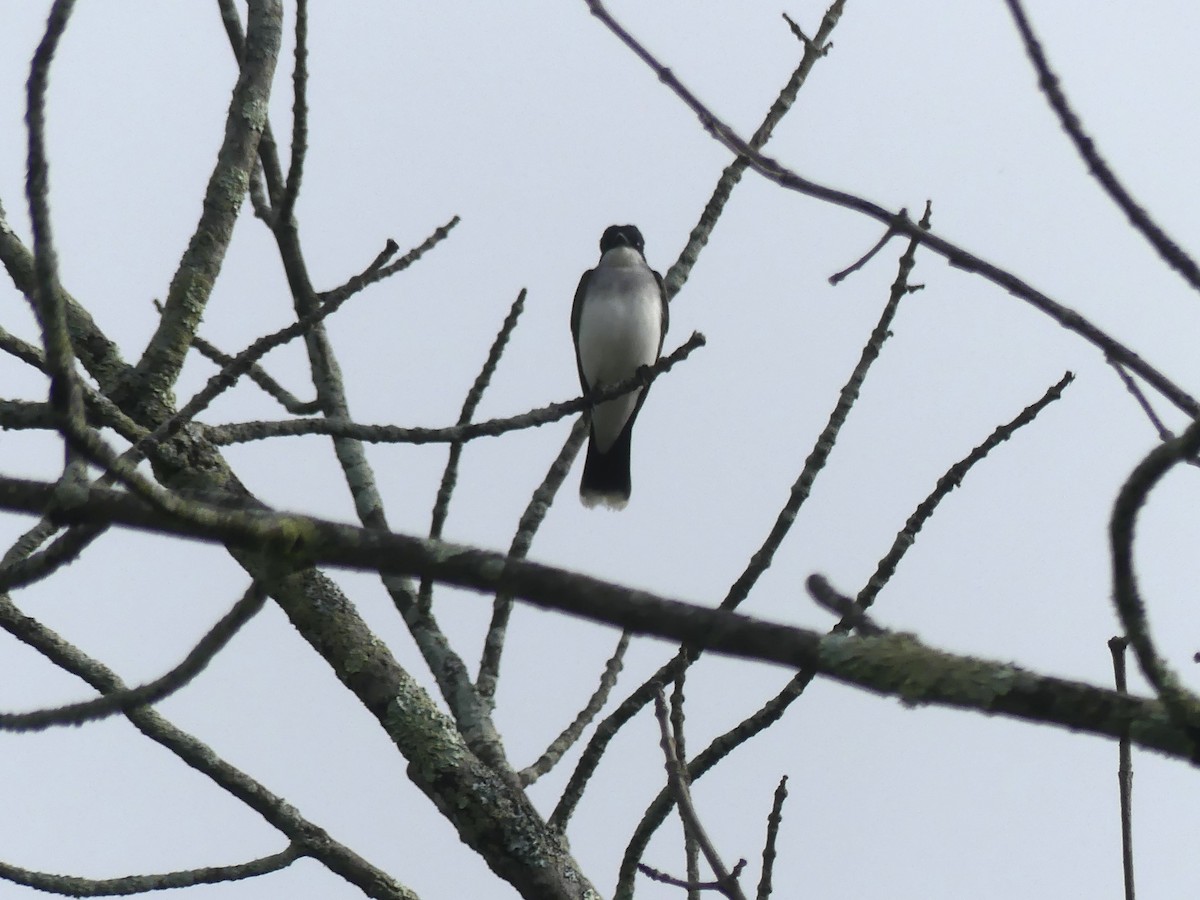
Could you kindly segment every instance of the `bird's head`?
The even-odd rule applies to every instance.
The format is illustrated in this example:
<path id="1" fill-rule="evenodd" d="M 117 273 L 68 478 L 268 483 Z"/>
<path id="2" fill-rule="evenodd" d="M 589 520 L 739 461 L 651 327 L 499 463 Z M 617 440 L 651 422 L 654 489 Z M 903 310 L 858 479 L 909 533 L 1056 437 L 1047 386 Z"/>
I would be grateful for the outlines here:
<path id="1" fill-rule="evenodd" d="M 617 247 L 628 247 L 644 255 L 644 239 L 639 229 L 633 225 L 612 225 L 605 229 L 600 241 L 601 256 L 608 251 Z"/>

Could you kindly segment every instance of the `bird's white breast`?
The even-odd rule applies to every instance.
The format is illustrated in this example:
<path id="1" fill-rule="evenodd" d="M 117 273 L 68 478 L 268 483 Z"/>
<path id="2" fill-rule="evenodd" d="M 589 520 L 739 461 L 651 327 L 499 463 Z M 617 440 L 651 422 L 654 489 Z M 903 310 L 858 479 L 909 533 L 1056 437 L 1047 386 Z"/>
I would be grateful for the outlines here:
<path id="1" fill-rule="evenodd" d="M 657 280 L 638 252 L 627 248 L 617 248 L 606 253 L 591 275 L 579 315 L 578 344 L 581 368 L 588 385 L 593 388 L 617 383 L 630 377 L 642 366 L 648 366 L 656 361 L 661 343 L 662 321 L 661 295 Z M 613 443 L 636 405 L 640 389 L 615 400 L 602 404 L 593 411 L 593 431 L 602 451 Z"/>

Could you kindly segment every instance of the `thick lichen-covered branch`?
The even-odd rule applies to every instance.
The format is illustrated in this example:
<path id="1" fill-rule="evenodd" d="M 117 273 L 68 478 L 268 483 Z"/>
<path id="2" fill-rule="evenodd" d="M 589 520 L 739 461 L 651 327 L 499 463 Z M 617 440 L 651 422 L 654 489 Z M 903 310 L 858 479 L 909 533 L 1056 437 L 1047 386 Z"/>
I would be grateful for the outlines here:
<path id="1" fill-rule="evenodd" d="M 678 601 L 545 565 L 509 559 L 504 554 L 401 534 L 376 531 L 299 515 L 212 508 L 189 522 L 162 513 L 123 493 L 97 489 L 83 502 L 61 513 L 66 522 L 102 522 L 226 544 L 279 555 L 274 565 L 326 564 L 407 576 L 427 576 L 453 585 L 491 594 L 502 589 L 532 605 L 717 652 L 795 669 L 810 668 L 820 675 L 913 705 L 931 704 L 1011 717 L 1113 738 L 1127 732 L 1136 745 L 1190 761 L 1193 740 L 1172 722 L 1160 702 L 1124 696 L 1109 690 L 1026 671 L 1014 665 L 941 652 L 904 633 L 865 637 L 827 635 Z M 284 610 L 300 614 L 299 630 L 333 660 L 339 675 L 370 708 L 397 678 L 407 679 L 344 601 Z M 39 514 L 52 497 L 54 484 L 0 478 L 0 508 Z M 377 658 L 383 669 L 369 674 L 366 658 Z M 361 633 L 339 637 L 354 621 Z M 340 653 L 329 653 L 331 640 L 344 645 Z M 311 569 L 291 577 L 319 577 Z M 399 740 L 410 736 L 388 730 Z"/>
<path id="2" fill-rule="evenodd" d="M 248 24 L 239 77 L 231 97 L 222 145 L 204 196 L 203 211 L 167 293 L 160 322 L 134 372 L 133 390 L 165 395 L 173 388 L 219 273 L 256 163 L 258 146 L 266 120 L 271 87 L 282 36 L 282 5 L 280 0 L 252 0 L 248 5 Z"/>

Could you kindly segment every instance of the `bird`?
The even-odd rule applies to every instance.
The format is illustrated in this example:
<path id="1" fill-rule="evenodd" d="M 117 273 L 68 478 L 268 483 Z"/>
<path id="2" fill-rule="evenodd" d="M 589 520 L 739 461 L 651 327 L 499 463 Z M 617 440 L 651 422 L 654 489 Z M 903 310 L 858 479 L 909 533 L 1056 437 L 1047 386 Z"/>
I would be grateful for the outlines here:
<path id="1" fill-rule="evenodd" d="M 573 300 L 571 324 L 579 376 L 584 393 L 619 383 L 633 376 L 640 368 L 654 364 L 660 356 L 669 321 L 667 296 L 662 276 L 650 268 L 644 256 L 644 238 L 634 225 L 613 225 L 605 229 L 599 243 L 601 257 L 596 267 L 583 273 Z M 580 484 L 580 499 L 587 508 L 598 506 L 619 510 L 626 507 L 631 491 L 630 458 L 632 428 L 649 389 L 642 387 L 596 406 L 591 409 L 590 440 Z"/>

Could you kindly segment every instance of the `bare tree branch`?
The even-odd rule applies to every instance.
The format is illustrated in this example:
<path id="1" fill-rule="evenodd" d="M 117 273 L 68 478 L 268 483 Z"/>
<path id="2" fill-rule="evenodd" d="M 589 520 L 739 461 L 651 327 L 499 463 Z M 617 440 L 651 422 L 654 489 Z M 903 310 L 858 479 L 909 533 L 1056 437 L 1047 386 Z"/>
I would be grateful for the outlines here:
<path id="1" fill-rule="evenodd" d="M 259 142 L 258 153 L 260 164 L 253 171 L 261 172 L 267 192 L 267 198 L 272 207 L 277 207 L 281 202 L 285 183 L 276 143 L 268 120 L 263 127 L 262 137 Z M 217 0 L 218 6 L 230 46 L 240 67 L 246 54 L 246 37 L 242 28 L 240 15 L 234 0 Z M 273 226 L 277 217 L 273 209 L 266 221 Z"/>
<path id="2" fill-rule="evenodd" d="M 0 349 L 42 372 L 46 371 L 44 356 L 39 349 L 0 327 Z"/>
<path id="3" fill-rule="evenodd" d="M 111 428 L 127 440 L 135 441 L 146 435 L 147 431 L 127 416 L 107 397 L 76 377 L 75 381 L 80 390 L 90 421 L 98 426 Z M 58 430 L 59 422 L 50 405 L 46 404 L 43 412 L 38 413 L 36 420 L 32 409 L 27 408 L 19 412 L 21 401 L 0 401 L 0 429 L 30 427 Z M 12 335 L 0 327 L 0 350 L 7 352 L 41 372 L 47 372 L 44 355 L 39 349 Z M 62 302 L 67 304 L 69 299 L 60 287 L 57 292 Z M 25 425 L 20 419 L 24 419 L 30 423 Z M 16 421 L 5 417 L 13 416 Z M 4 406 L 11 403 L 17 406 Z"/>
<path id="4" fill-rule="evenodd" d="M 1118 375 L 1128 392 L 1132 395 L 1155 429 L 1160 440 L 1165 441 L 1172 439 L 1174 435 L 1172 431 L 1166 427 L 1163 421 L 1157 414 L 1142 390 L 1121 364 L 1109 359 L 1109 364 Z"/>
<path id="5" fill-rule="evenodd" d="M 255 216 L 265 223 L 270 228 L 274 228 L 275 214 L 271 206 L 265 190 L 261 165 L 256 164 L 251 171 L 248 192 Z"/>
<path id="6" fill-rule="evenodd" d="M 718 881 L 703 882 L 698 879 L 679 879 L 648 865 L 638 864 L 638 870 L 654 881 L 683 889 L 688 891 L 689 900 L 700 892 L 711 891 L 725 893 L 722 883 Z M 746 864 L 746 860 L 742 858 L 729 875 L 735 880 L 740 875 Z"/>
<path id="7" fill-rule="evenodd" d="M 205 194 L 204 211 L 168 290 L 159 324 L 132 376 L 137 389 L 161 395 L 173 387 L 218 275 L 233 232 L 233 227 L 247 192 L 267 114 L 270 89 L 281 41 L 282 7 L 279 0 L 249 0 L 246 42 L 240 61 L 240 74 L 230 101 L 223 143 Z"/>
<path id="8" fill-rule="evenodd" d="M 246 373 L 247 377 L 281 405 L 286 411 L 295 415 L 309 415 L 319 410 L 319 404 L 314 400 L 302 401 L 267 373 L 259 363 L 252 363 Z M 192 347 L 215 364 L 223 368 L 235 364 L 234 357 L 230 356 L 197 334 L 193 339 Z"/>
<path id="9" fill-rule="evenodd" d="M 59 284 L 56 289 L 57 301 L 63 308 L 75 355 L 105 393 L 115 389 L 129 368 L 122 358 L 118 347 L 104 335 L 88 312 Z M 15 287 L 32 300 L 36 291 L 37 278 L 35 272 L 34 257 L 4 219 L 0 216 L 0 259 Z"/>
<path id="10" fill-rule="evenodd" d="M 762 856 L 763 866 L 756 896 L 757 900 L 768 900 L 773 889 L 772 880 L 773 870 L 776 857 L 776 847 L 778 832 L 782 819 L 782 808 L 788 794 L 787 787 L 788 777 L 784 774 L 781 778 L 774 795 L 772 808 L 767 821 L 767 832 Z"/>
<path id="11" fill-rule="evenodd" d="M 684 687 L 686 682 L 687 674 L 686 670 L 680 672 L 674 680 L 670 702 L 670 716 L 671 734 L 675 747 L 675 754 L 681 769 L 681 775 L 690 788 L 691 781 L 688 769 L 688 757 L 686 744 L 685 713 L 686 697 Z M 699 863 L 701 849 L 695 835 L 691 831 L 685 816 L 681 811 L 680 815 L 682 828 L 687 880 L 694 885 L 700 882 Z M 688 900 L 699 900 L 699 890 L 693 886 L 688 892 Z"/>
<path id="12" fill-rule="evenodd" d="M 33 293 L 34 311 L 42 333 L 46 371 L 50 378 L 50 400 L 65 441 L 63 482 L 65 502 L 72 502 L 66 494 L 79 491 L 86 478 L 86 468 L 75 447 L 71 436 L 86 429 L 81 394 L 74 370 L 74 356 L 58 281 L 58 263 L 52 235 L 49 202 L 49 169 L 45 146 L 45 102 L 50 67 L 74 5 L 74 0 L 56 0 L 49 14 L 44 35 L 33 57 L 27 87 L 28 172 L 26 186 L 33 237 L 36 287 Z"/>
<path id="13" fill-rule="evenodd" d="M 380 572 L 382 583 L 419 649 L 453 717 L 458 732 L 477 759 L 516 790 L 517 779 L 506 758 L 503 745 L 486 704 L 482 702 L 458 653 L 453 649 L 431 611 L 420 607 L 416 587 L 401 575 Z M 389 527 L 381 495 L 362 443 L 350 437 L 334 437 L 332 444 L 359 519 L 368 529 L 386 533 Z M 311 315 L 323 303 L 336 302 L 355 293 L 351 290 L 333 298 L 317 294 L 311 279 L 294 216 L 277 216 L 272 229 L 298 319 Z M 319 322 L 304 334 L 310 369 L 323 417 L 351 420 L 348 400 L 333 345 Z M 270 170 L 279 166 L 270 143 L 260 158 L 271 185 Z M 520 877 L 530 876 L 529 868 L 507 861 L 502 864 Z M 374 273 L 379 278 L 408 264 L 403 259 Z M 391 658 L 380 661 L 398 678 L 402 670 Z M 496 866 L 495 847 L 489 847 L 489 862 Z M 226 26 L 236 52 L 235 29 Z M 318 645 L 323 639 L 313 634 Z M 552 876 L 557 883 L 560 872 Z"/>
<path id="14" fill-rule="evenodd" d="M 175 726 L 153 710 L 143 707 L 125 710 L 125 715 L 136 728 L 255 811 L 301 849 L 303 855 L 312 857 L 376 900 L 416 900 L 416 895 L 299 814 L 294 807 L 246 774 L 219 757 L 205 744 Z M 124 691 L 127 687 L 111 670 L 84 654 L 52 631 L 19 611 L 6 594 L 0 594 L 0 628 L 40 653 L 63 670 L 75 675 L 103 693 Z"/>
<path id="15" fill-rule="evenodd" d="M 899 563 L 912 545 L 923 526 L 931 517 L 942 500 L 961 483 L 970 469 L 1023 426 L 1033 421 L 1047 406 L 1060 398 L 1063 391 L 1074 379 L 1073 373 L 1067 372 L 1057 383 L 1051 386 L 1039 400 L 1027 407 L 1011 421 L 996 428 L 986 440 L 953 465 L 940 477 L 933 491 L 919 504 L 897 536 L 892 546 L 879 563 L 875 572 L 857 596 L 856 605 L 861 610 L 869 609 L 880 591 L 894 574 Z"/>
<path id="16" fill-rule="evenodd" d="M 491 346 L 483 364 L 464 400 L 457 424 L 462 427 L 470 422 L 490 382 L 511 335 L 524 309 L 526 290 L 522 288 L 511 306 Z M 457 478 L 464 441 L 451 442 L 446 463 L 432 510 L 429 538 L 441 538 L 453 491 L 457 484 Z M 432 595 L 432 583 L 423 578 L 419 588 L 418 602 L 422 608 L 429 608 Z"/>
<path id="17" fill-rule="evenodd" d="M 239 423 L 204 427 L 206 436 L 218 446 L 268 438 L 313 435 L 328 435 L 375 443 L 462 443 L 482 437 L 494 437 L 512 431 L 549 424 L 585 410 L 596 403 L 622 395 L 647 385 L 706 344 L 705 336 L 696 331 L 687 341 L 674 351 L 625 381 L 593 391 L 587 395 L 555 403 L 514 416 L 437 428 L 409 427 L 360 424 L 331 418 Z"/>
<path id="18" fill-rule="evenodd" d="M 688 777 L 694 783 L 710 771 L 736 749 L 779 721 L 793 702 L 800 697 L 818 674 L 812 670 L 801 670 L 789 680 L 782 690 L 741 722 L 712 740 L 706 748 L 688 761 Z M 615 897 L 623 900 L 631 896 L 635 874 L 652 836 L 665 821 L 674 805 L 674 796 L 664 787 L 647 806 L 627 845 L 619 870 Z M 830 633 L 839 633 L 836 628 Z"/>
<path id="19" fill-rule="evenodd" d="M 1200 423 L 1200 403 L 1113 337 L 1017 278 L 929 231 L 929 206 L 922 221 L 806 179 L 760 152 L 817 59 L 825 55 L 845 0 L 833 0 L 814 36 L 783 15 L 804 50 L 799 66 L 747 144 L 611 18 L 601 0 L 587 0 L 590 9 L 684 101 L 733 156 L 667 279 L 668 297 L 680 291 L 743 172 L 750 167 L 777 185 L 866 215 L 887 229 L 881 242 L 834 281 L 864 266 L 896 235 L 908 238 L 888 304 L 768 533 L 716 610 L 528 561 L 530 547 L 586 435 L 587 413 L 579 418 L 521 518 L 507 555 L 441 541 L 464 442 L 560 419 L 599 401 L 605 392 L 490 422 L 473 422 L 476 406 L 519 314 L 519 296 L 452 429 L 398 429 L 356 424 L 324 318 L 349 297 L 409 265 L 420 253 L 397 260 L 392 240 L 364 272 L 325 292 L 313 286 L 297 219 L 309 140 L 309 6 L 298 0 L 290 159 L 284 170 L 265 109 L 282 27 L 280 0 L 250 0 L 249 38 L 243 36 L 235 0 L 217 0 L 240 73 L 225 134 L 199 223 L 173 280 L 156 334 L 133 369 L 58 281 L 50 229 L 42 106 L 52 45 L 30 75 L 30 197 L 34 220 L 33 254 L 16 239 L 0 208 L 0 259 L 39 317 L 45 352 L 0 331 L 0 349 L 48 375 L 49 403 L 0 400 L 0 426 L 61 432 L 68 454 L 59 484 L 0 477 L 0 508 L 41 517 L 0 561 L 0 626 L 100 690 L 102 698 L 54 710 L 0 716 L 0 730 L 28 728 L 117 712 L 263 817 L 292 842 L 283 853 L 235 866 L 101 880 L 46 875 L 0 864 L 0 878 L 37 877 L 48 890 L 134 892 L 252 875 L 309 855 L 372 897 L 409 898 L 408 891 L 146 706 L 187 682 L 270 594 L 300 634 L 393 742 L 416 785 L 472 851 L 522 896 L 542 900 L 583 900 L 596 895 L 561 835 L 614 733 L 654 698 L 670 784 L 649 806 L 626 851 L 616 896 L 628 898 L 632 865 L 695 896 L 706 889 L 740 897 L 744 859 L 730 873 L 705 839 L 717 881 L 702 883 L 695 860 L 703 830 L 691 805 L 690 783 L 779 718 L 816 676 L 915 705 L 929 704 L 1015 718 L 1122 741 L 1123 769 L 1133 743 L 1193 763 L 1200 758 L 1200 698 L 1188 693 L 1153 643 L 1132 560 L 1137 518 L 1151 490 L 1175 464 L 1200 454 L 1200 424 L 1174 439 L 1146 396 L 1151 387 Z M 864 614 L 936 507 L 975 463 L 1023 423 L 1018 416 L 949 470 L 912 516 L 855 600 L 813 575 L 808 590 L 842 618 L 829 635 L 738 614 L 776 558 L 829 455 L 896 314 L 921 246 L 1011 292 L 1102 350 L 1166 442 L 1134 471 L 1111 512 L 1114 601 L 1158 698 L 1129 697 L 1121 672 L 1116 692 L 932 648 L 913 635 L 886 630 Z M 217 543 L 250 573 L 253 589 L 170 674 L 134 689 L 20 612 L 1 591 L 53 574 L 110 527 L 139 529 L 188 541 Z M 492 718 L 510 614 L 515 601 L 619 628 L 622 638 L 585 710 L 528 770 L 514 772 Z M 195 334 L 245 194 L 276 242 L 296 311 L 291 337 L 304 336 L 317 399 L 304 405 L 261 370 L 259 342 L 235 357 L 222 355 Z M 244 487 L 222 457 L 216 443 L 318 433 L 330 437 L 363 528 L 267 509 Z M 709 650 L 783 668 L 787 683 L 777 695 L 691 759 L 684 744 L 683 687 L 689 665 Z M 427 538 L 391 532 L 364 441 L 452 444 Z M 649 635 L 677 644 L 681 650 L 599 726 L 548 823 L 523 788 L 561 758 L 607 701 L 632 635 Z M 318 565 L 378 573 L 442 693 L 436 703 Z M 433 614 L 432 597 L 438 583 L 476 591 L 492 600 L 492 616 L 475 680 Z M 215 397 L 247 372 L 294 414 L 320 412 L 320 420 L 204 426 L 194 419 Z M 677 804 L 685 831 L 686 879 L 676 879 L 639 864 L 650 835 Z M 1017 0 L 1008 0 L 1049 100 L 1086 160 L 1094 148 L 1062 94 Z M 194 344 L 222 369 L 191 402 L 176 410 L 173 394 L 186 351 Z M 785 786 L 781 780 L 768 826 L 759 899 L 769 896 Z M 668 359 L 613 390 L 614 396 L 647 383 L 674 363 Z M 66 20 L 71 0 L 54 0 L 45 45 Z M 1028 422 L 1065 387 L 1070 375 L 1022 414 Z M 1161 236 L 1197 272 L 1195 263 L 1147 218 L 1151 244 Z M 450 591 L 437 612 L 451 620 L 443 605 L 471 602 Z M 669 721 L 662 692 L 669 680 L 675 685 Z M 103 468 L 99 481 L 88 485 L 87 462 Z M 134 446 L 120 454 L 111 429 Z M 134 465 L 144 452 L 153 474 Z M 1125 870 L 1132 897 L 1132 859 Z"/>
<path id="20" fill-rule="evenodd" d="M 99 698 L 54 708 L 21 713 L 0 713 L 0 731 L 22 732 L 37 731 L 64 725 L 76 726 L 141 707 L 155 704 L 182 688 L 203 671 L 234 636 L 264 605 L 266 593 L 257 583 L 253 583 L 241 599 L 201 639 L 179 664 L 159 678 L 136 687 L 113 691 Z"/>
<path id="21" fill-rule="evenodd" d="M 45 517 L 18 540 L 0 562 L 0 591 L 10 591 L 30 584 L 47 577 L 78 558 L 87 547 L 107 529 L 102 525 L 88 525 L 69 528 L 44 550 L 37 551 L 37 547 L 59 528 L 51 519 Z"/>
<path id="22" fill-rule="evenodd" d="M 223 392 L 234 385 L 240 377 L 248 372 L 253 365 L 270 351 L 298 337 L 310 335 L 324 319 L 338 310 L 354 293 L 346 292 L 326 300 L 301 316 L 293 323 L 270 334 L 258 338 L 209 379 L 203 388 L 134 448 L 139 451 L 151 442 L 167 440 L 184 425 L 205 409 Z M 407 254 L 400 262 L 414 262 L 430 249 L 440 243 L 458 221 L 457 217 L 445 225 L 438 228 L 423 242 Z M 299 420 L 310 422 L 319 420 Z"/>
<path id="23" fill-rule="evenodd" d="M 456 214 L 444 225 L 435 230 L 427 240 L 400 258 L 390 263 L 388 261 L 399 247 L 391 238 L 386 243 L 385 248 L 364 271 L 350 278 L 341 286 L 316 294 L 316 298 L 323 303 L 336 302 L 340 303 L 369 286 L 407 269 L 429 249 L 447 237 L 449 232 L 461 221 Z"/>
<path id="24" fill-rule="evenodd" d="M 301 184 L 307 147 L 308 129 L 307 84 L 308 79 L 307 58 L 308 0 L 296 0 L 296 13 L 293 87 L 294 91 L 291 157 L 287 179 L 280 202 L 276 210 L 275 225 L 281 220 L 290 220 L 293 215 Z"/>
<path id="25" fill-rule="evenodd" d="M 812 576 L 807 580 L 806 585 L 809 595 L 819 607 L 839 617 L 839 622 L 834 626 L 833 633 L 847 634 L 853 632 L 865 637 L 874 637 L 886 634 L 889 630 L 877 624 L 868 614 L 856 599 L 838 592 L 821 576 Z"/>
<path id="26" fill-rule="evenodd" d="M 1110 534 L 1113 576 L 1113 596 L 1116 609 L 1143 674 L 1157 693 L 1172 722 L 1186 735 L 1196 756 L 1200 756 L 1200 699 L 1183 685 L 1157 650 L 1151 635 L 1137 581 L 1133 558 L 1133 548 L 1137 518 L 1150 492 L 1173 467 L 1200 452 L 1200 419 L 1188 427 L 1178 438 L 1159 444 L 1137 465 L 1119 492 L 1110 518 Z"/>
<path id="27" fill-rule="evenodd" d="M 1123 733 L 1120 738 L 1118 775 L 1120 815 L 1122 838 L 1122 857 L 1124 896 L 1125 900 L 1134 900 L 1135 894 L 1132 835 L 1132 774 L 1131 751 L 1128 733 Z M 1119 694 L 1127 694 L 1125 654 L 1128 643 L 1127 638 L 1116 636 L 1108 642 L 1113 662 L 1115 686 Z"/>
<path id="28" fill-rule="evenodd" d="M 575 458 L 589 433 L 589 418 L 585 414 L 577 420 L 539 486 L 535 490 L 520 519 L 508 552 L 509 559 L 523 559 L 527 556 L 533 540 L 570 469 Z M 493 702 L 499 677 L 500 666 L 513 600 L 509 593 L 501 591 L 493 599 L 493 612 L 484 640 L 476 684 L 481 696 L 489 703 Z M 589 401 L 585 400 L 581 411 L 585 410 Z"/>
<path id="29" fill-rule="evenodd" d="M 214 509 L 190 522 L 164 514 L 123 492 L 93 489 L 85 501 L 60 513 L 65 522 L 93 521 L 255 549 L 274 548 L 286 559 L 408 576 L 425 576 L 487 594 L 502 589 L 533 605 L 732 656 L 814 671 L 847 684 L 901 699 L 909 705 L 932 704 L 1042 722 L 1097 735 L 1117 738 L 1126 726 L 1134 743 L 1174 757 L 1190 759 L 1194 740 L 1165 715 L 1163 705 L 1071 681 L 1038 675 L 1012 665 L 945 653 L 929 648 L 912 635 L 899 633 L 870 638 L 829 635 L 757 620 L 723 609 L 700 607 L 538 563 L 513 560 L 495 552 L 296 515 Z M 51 498 L 55 485 L 0 477 L 0 509 L 38 513 Z M 1200 440 L 1199 425 L 1188 432 L 1191 440 Z M 439 716 L 432 704 L 421 716 Z M 372 677 L 366 666 L 358 674 Z"/>
<path id="30" fill-rule="evenodd" d="M 666 701 L 660 688 L 655 697 L 655 713 L 660 727 L 661 747 L 664 755 L 669 786 L 684 823 L 685 829 L 699 846 L 715 876 L 719 891 L 734 900 L 746 900 L 736 877 L 725 865 L 703 826 L 692 802 L 685 767 L 677 756 L 669 720 Z"/>
<path id="31" fill-rule="evenodd" d="M 677 261 L 670 268 L 663 279 L 669 298 L 673 298 L 683 286 L 713 230 L 734 188 L 740 180 L 747 166 L 747 162 L 739 157 L 726 167 Z M 760 148 L 766 144 L 778 124 L 791 109 L 800 90 L 817 60 L 825 55 L 828 48 L 828 39 L 841 16 L 846 0 L 834 0 L 825 14 L 813 40 L 805 42 L 805 49 L 800 63 L 772 105 L 750 141 L 750 147 Z"/>
<path id="32" fill-rule="evenodd" d="M 828 280 L 831 285 L 836 286 L 842 281 L 868 264 L 896 235 L 895 230 L 890 223 L 881 238 L 863 255 L 849 266 L 830 276 Z M 902 218 L 907 216 L 907 209 L 901 209 L 899 214 Z"/>
<path id="33" fill-rule="evenodd" d="M 49 403 L 14 400 L 0 400 L 0 430 L 43 430 L 60 431 L 61 419 Z M 98 426 L 110 427 L 119 435 L 133 443 L 145 437 L 150 433 L 130 419 L 109 400 L 85 384 L 81 384 L 83 399 L 91 422 Z"/>
<path id="34" fill-rule="evenodd" d="M 601 0 L 585 0 L 590 10 L 658 76 L 698 117 L 706 130 L 733 153 L 747 160 L 750 167 L 769 180 L 785 188 L 838 206 L 856 211 L 889 227 L 943 257 L 953 266 L 980 276 L 1020 298 L 1136 373 L 1188 416 L 1194 418 L 1200 415 L 1200 403 L 1130 349 L 1075 311 L 1058 303 L 1009 272 L 994 265 L 911 221 L 908 217 L 890 211 L 864 198 L 824 186 L 799 175 L 753 148 L 717 117 L 661 63 L 609 14 Z"/>
<path id="35" fill-rule="evenodd" d="M 1058 78 L 1050 66 L 1043 49 L 1032 29 L 1020 0 L 1005 0 L 1030 60 L 1038 76 L 1039 86 L 1048 104 L 1059 119 L 1060 124 L 1094 177 L 1111 200 L 1124 212 L 1130 223 L 1150 244 L 1164 261 L 1181 275 L 1193 289 L 1200 290 L 1200 268 L 1181 246 L 1174 242 L 1134 199 L 1104 160 L 1062 91 Z"/>
<path id="36" fill-rule="evenodd" d="M 585 706 L 567 728 L 555 738 L 540 757 L 535 762 L 518 773 L 523 785 L 528 786 L 551 770 L 578 740 L 587 726 L 607 701 L 608 697 L 616 683 L 631 636 L 628 632 L 622 632 L 616 648 L 604 667 L 598 687 Z"/>
<path id="37" fill-rule="evenodd" d="M 305 855 L 295 843 L 281 852 L 239 864 L 146 875 L 136 875 L 107 879 L 92 879 L 33 871 L 0 862 L 0 879 L 48 893 L 75 897 L 127 896 L 155 891 L 188 887 L 199 884 L 213 884 L 247 879 L 282 870 Z"/>
<path id="38" fill-rule="evenodd" d="M 813 670 L 801 669 L 776 696 L 736 726 L 713 740 L 705 750 L 689 762 L 689 775 L 692 780 L 700 778 L 734 750 L 779 721 L 789 706 L 802 695 L 817 673 Z M 824 607 L 837 612 L 842 617 L 830 631 L 830 636 L 844 635 L 855 629 L 864 638 L 896 637 L 866 617 L 862 603 L 838 592 L 821 576 L 815 575 L 808 579 L 807 587 L 814 599 Z M 673 802 L 670 792 L 663 790 L 653 799 L 636 827 L 624 854 L 618 880 L 618 897 L 624 897 L 631 889 L 634 871 L 655 831 L 664 822 Z M 1040 410 L 1049 402 L 1046 398 L 1066 386 L 1061 381 L 1039 401 L 1026 409 L 1011 423 L 996 430 L 989 441 L 1001 434 L 1011 434 L 1015 422 L 1023 422 L 1032 419 L 1031 410 Z M 940 486 L 955 472 L 959 481 L 969 467 L 987 455 L 978 448 L 957 464 L 938 482 Z M 910 526 L 906 525 L 885 560 L 893 559 L 897 547 L 907 546 L 903 537 Z M 868 590 L 879 578 L 878 571 L 861 593 L 873 601 L 877 591 Z M 910 525 L 922 509 L 933 514 L 928 497 L 909 520 Z M 945 487 L 938 487 L 930 497 L 936 498 L 944 494 Z"/>

